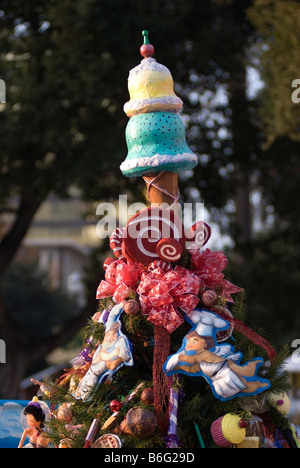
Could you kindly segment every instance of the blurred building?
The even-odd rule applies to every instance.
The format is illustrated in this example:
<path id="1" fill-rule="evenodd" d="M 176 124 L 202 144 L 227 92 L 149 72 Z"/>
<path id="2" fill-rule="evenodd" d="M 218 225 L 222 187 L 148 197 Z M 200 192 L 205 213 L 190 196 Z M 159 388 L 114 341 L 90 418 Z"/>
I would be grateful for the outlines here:
<path id="1" fill-rule="evenodd" d="M 51 194 L 41 207 L 34 219 L 29 231 L 16 257 L 17 261 L 34 263 L 38 265 L 39 270 L 46 273 L 49 279 L 49 287 L 54 290 L 61 289 L 80 306 L 84 306 L 84 290 L 82 280 L 85 268 L 89 263 L 89 256 L 93 248 L 98 248 L 100 241 L 96 233 L 96 223 L 93 215 L 89 220 L 87 204 L 75 193 L 70 199 L 62 200 Z"/>

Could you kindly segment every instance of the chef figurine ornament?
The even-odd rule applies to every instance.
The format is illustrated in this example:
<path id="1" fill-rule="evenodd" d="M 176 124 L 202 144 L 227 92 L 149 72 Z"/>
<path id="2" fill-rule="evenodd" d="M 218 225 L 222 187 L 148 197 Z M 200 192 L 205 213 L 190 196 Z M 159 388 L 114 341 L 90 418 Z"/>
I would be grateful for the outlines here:
<path id="1" fill-rule="evenodd" d="M 257 358 L 245 364 L 241 365 L 243 356 L 241 352 L 235 352 L 233 347 L 229 344 L 217 344 L 217 332 L 228 329 L 230 324 L 227 321 L 222 319 L 216 314 L 204 309 L 199 310 L 195 310 L 188 316 L 187 320 L 193 327 L 183 340 L 182 346 L 177 353 L 169 357 L 163 367 L 166 374 L 169 376 L 173 374 L 180 373 L 190 376 L 201 376 L 205 378 L 209 384 L 215 397 L 222 401 L 228 401 L 234 398 L 249 395 L 257 395 L 269 389 L 271 385 L 269 381 L 258 376 L 258 370 L 265 361 L 261 358 Z"/>
<path id="2" fill-rule="evenodd" d="M 133 366 L 133 359 L 131 349 L 131 344 L 122 331 L 120 317 L 124 310 L 124 304 L 117 304 L 110 312 L 108 319 L 105 326 L 105 335 L 103 341 L 98 347 L 94 355 L 90 368 L 80 382 L 74 395 L 76 399 L 88 400 L 91 392 L 96 386 L 112 379 L 113 375 L 124 365 L 129 366 Z"/>

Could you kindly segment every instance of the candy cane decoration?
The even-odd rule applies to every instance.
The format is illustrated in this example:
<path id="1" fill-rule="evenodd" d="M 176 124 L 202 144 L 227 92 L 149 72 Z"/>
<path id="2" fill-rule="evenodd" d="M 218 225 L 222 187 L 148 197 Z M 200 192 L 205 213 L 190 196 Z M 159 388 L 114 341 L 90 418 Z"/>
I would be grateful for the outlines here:
<path id="1" fill-rule="evenodd" d="M 179 392 L 173 388 L 171 388 L 170 391 L 169 405 L 170 411 L 169 421 L 168 434 L 170 442 L 169 441 L 168 448 L 178 448 L 177 433 L 178 408 L 179 394 Z"/>
<path id="2" fill-rule="evenodd" d="M 112 234 L 110 238 L 110 247 L 112 250 L 116 258 L 122 258 L 123 256 L 122 249 L 122 245 L 124 232 L 125 228 L 117 228 Z"/>
<path id="3" fill-rule="evenodd" d="M 150 264 L 148 268 L 148 271 L 153 271 L 158 268 L 167 273 L 167 272 L 172 270 L 172 266 L 170 262 L 161 260 L 156 260 Z"/>
<path id="4" fill-rule="evenodd" d="M 85 443 L 83 448 L 90 448 L 94 441 L 96 435 L 99 429 L 99 419 L 95 418 L 97 419 L 94 419 L 90 427 L 86 437 L 85 439 Z"/>

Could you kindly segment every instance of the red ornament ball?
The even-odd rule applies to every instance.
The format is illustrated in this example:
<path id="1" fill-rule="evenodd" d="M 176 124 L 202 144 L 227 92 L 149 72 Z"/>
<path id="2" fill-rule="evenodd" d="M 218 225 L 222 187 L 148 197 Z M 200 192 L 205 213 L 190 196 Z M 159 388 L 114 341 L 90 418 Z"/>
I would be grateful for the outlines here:
<path id="1" fill-rule="evenodd" d="M 144 439 L 148 438 L 152 436 L 156 428 L 157 424 L 157 419 L 154 412 L 150 410 L 138 407 L 133 407 L 135 408 L 130 409 L 126 416 L 126 420 L 127 426 L 130 431 L 133 435 L 139 439 Z"/>
<path id="2" fill-rule="evenodd" d="M 140 307 L 137 301 L 133 300 L 128 300 L 124 305 L 124 312 L 128 315 L 135 315 L 140 311 Z"/>
<path id="3" fill-rule="evenodd" d="M 112 400 L 109 406 L 111 410 L 113 413 L 121 410 L 123 405 L 123 403 L 118 400 L 114 399 L 116 400 Z"/>
<path id="4" fill-rule="evenodd" d="M 214 291 L 212 290 L 208 290 L 204 292 L 202 296 L 202 301 L 204 305 L 209 307 L 213 305 L 217 302 L 218 298 L 218 294 Z"/>
<path id="5" fill-rule="evenodd" d="M 154 401 L 154 392 L 153 388 L 148 388 L 144 389 L 141 395 L 141 400 L 144 404 L 148 405 L 152 405 Z"/>

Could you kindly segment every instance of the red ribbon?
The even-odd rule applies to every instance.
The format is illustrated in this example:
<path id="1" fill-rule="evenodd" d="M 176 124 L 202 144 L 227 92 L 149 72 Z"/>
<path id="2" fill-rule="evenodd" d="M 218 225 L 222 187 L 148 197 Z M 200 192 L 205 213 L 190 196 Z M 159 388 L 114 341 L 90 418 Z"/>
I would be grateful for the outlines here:
<path id="1" fill-rule="evenodd" d="M 128 262 L 127 264 L 124 260 L 116 260 L 107 267 L 105 275 L 105 280 L 102 280 L 97 290 L 97 299 L 112 297 L 115 303 L 120 304 L 121 302 L 135 293 L 137 285 L 145 268 L 142 264 Z"/>
<path id="2" fill-rule="evenodd" d="M 202 291 L 209 289 L 215 290 L 228 302 L 234 303 L 234 301 L 230 295 L 243 291 L 243 289 L 236 286 L 225 279 L 224 271 L 228 263 L 228 259 L 222 251 L 213 252 L 208 249 L 201 252 L 197 250 L 191 251 L 192 257 L 192 269 L 199 278 Z"/>
<path id="3" fill-rule="evenodd" d="M 240 333 L 247 337 L 250 341 L 264 349 L 267 354 L 270 361 L 273 362 L 277 357 L 277 352 L 269 342 L 265 339 L 259 335 L 252 329 L 243 323 L 243 322 L 236 318 L 229 316 L 218 308 L 214 310 L 220 317 L 227 321 L 234 326 L 235 330 Z"/>
<path id="4" fill-rule="evenodd" d="M 161 326 L 168 330 L 170 334 L 184 322 L 182 315 L 179 311 L 180 309 L 187 314 L 196 308 L 199 302 L 198 294 L 200 287 L 200 282 L 198 277 L 192 272 L 177 265 L 175 269 L 166 273 L 159 268 L 149 272 L 142 274 L 141 282 L 137 290 L 142 310 L 148 316 L 148 320 L 155 325 Z"/>

